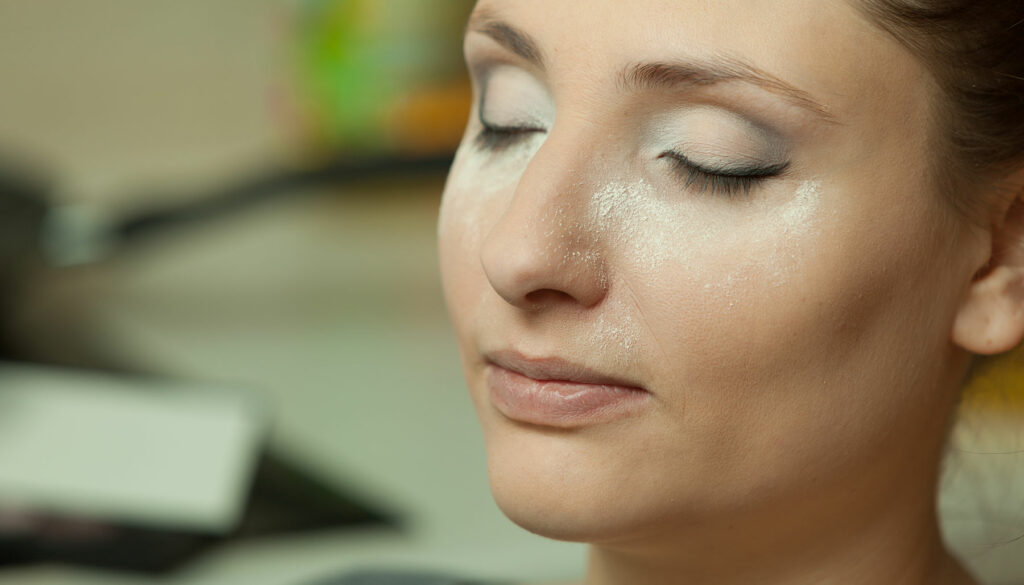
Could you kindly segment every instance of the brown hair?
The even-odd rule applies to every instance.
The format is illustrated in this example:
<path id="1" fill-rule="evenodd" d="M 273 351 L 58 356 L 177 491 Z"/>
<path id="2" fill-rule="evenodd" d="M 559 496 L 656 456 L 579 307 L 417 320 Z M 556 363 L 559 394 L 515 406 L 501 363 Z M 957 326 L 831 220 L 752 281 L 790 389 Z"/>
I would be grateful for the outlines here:
<path id="1" fill-rule="evenodd" d="M 889 33 L 921 59 L 936 81 L 940 93 L 931 110 L 941 134 L 935 138 L 938 142 L 937 176 L 943 190 L 949 193 L 956 208 L 971 216 L 977 211 L 980 203 L 972 198 L 968 187 L 998 176 L 1024 162 L 1024 0 L 855 0 L 871 21 Z"/>

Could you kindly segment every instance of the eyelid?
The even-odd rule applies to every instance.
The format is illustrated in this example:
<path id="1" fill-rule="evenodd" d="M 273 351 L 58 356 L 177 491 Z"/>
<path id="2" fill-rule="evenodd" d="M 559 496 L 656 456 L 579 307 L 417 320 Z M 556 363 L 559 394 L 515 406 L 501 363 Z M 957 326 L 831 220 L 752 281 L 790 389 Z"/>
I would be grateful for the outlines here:
<path id="1" fill-rule="evenodd" d="M 541 129 L 550 126 L 555 114 L 554 99 L 548 86 L 532 72 L 516 65 L 499 64 L 485 67 L 478 71 L 476 82 L 478 115 L 482 122 L 485 118 L 493 126 L 499 126 L 507 128 L 524 127 Z"/>
<path id="2" fill-rule="evenodd" d="M 749 164 L 740 162 L 736 163 L 732 162 L 718 166 L 711 166 L 694 161 L 684 154 L 674 150 L 667 150 L 656 158 L 670 158 L 683 165 L 705 173 L 724 176 L 758 178 L 780 176 L 790 165 L 789 161 L 774 163 L 755 163 Z"/>
<path id="3" fill-rule="evenodd" d="M 751 141 L 723 141 L 719 144 L 713 144 L 708 142 L 684 141 L 665 151 L 679 155 L 694 163 L 707 168 L 756 167 L 769 167 L 781 163 L 789 158 L 789 154 L 786 149 L 775 143 L 766 144 L 759 140 Z"/>
<path id="4" fill-rule="evenodd" d="M 766 125 L 730 110 L 709 104 L 691 103 L 675 105 L 653 114 L 645 125 L 645 143 L 661 151 L 670 149 L 685 155 L 691 162 L 699 162 L 704 167 L 714 167 L 728 165 L 765 166 L 787 160 L 790 156 L 789 138 L 776 127 Z"/>
<path id="5" fill-rule="evenodd" d="M 507 131 L 545 131 L 546 129 L 536 120 L 524 120 L 511 123 L 496 123 L 486 120 L 484 114 L 487 101 L 487 92 L 488 88 L 486 82 L 480 87 L 477 108 L 477 117 L 479 122 L 485 129 Z"/>

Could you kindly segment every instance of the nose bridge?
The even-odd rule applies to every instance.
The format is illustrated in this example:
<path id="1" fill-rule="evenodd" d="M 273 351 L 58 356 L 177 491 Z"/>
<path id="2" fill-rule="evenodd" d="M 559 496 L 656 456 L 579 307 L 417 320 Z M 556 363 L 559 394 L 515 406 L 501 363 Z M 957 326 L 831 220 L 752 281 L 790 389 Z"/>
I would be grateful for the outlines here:
<path id="1" fill-rule="evenodd" d="M 589 214 L 589 191 L 592 173 L 591 160 L 579 146 L 579 136 L 575 140 L 567 133 L 557 134 L 553 128 L 547 139 L 527 165 L 503 214 L 484 241 L 481 258 L 486 274 L 496 292 L 509 302 L 518 306 L 536 306 L 542 297 L 548 302 L 554 297 L 588 306 L 596 304 L 603 298 L 607 280 Z"/>
<path id="2" fill-rule="evenodd" d="M 584 194 L 587 174 L 586 161 L 577 154 L 580 150 L 567 140 L 552 134 L 536 153 L 526 167 L 516 186 L 511 200 L 502 218 L 505 228 L 524 231 L 542 231 L 544 234 L 535 234 L 530 237 L 545 239 L 550 246 L 572 239 L 580 239 L 583 235 L 587 202 Z"/>

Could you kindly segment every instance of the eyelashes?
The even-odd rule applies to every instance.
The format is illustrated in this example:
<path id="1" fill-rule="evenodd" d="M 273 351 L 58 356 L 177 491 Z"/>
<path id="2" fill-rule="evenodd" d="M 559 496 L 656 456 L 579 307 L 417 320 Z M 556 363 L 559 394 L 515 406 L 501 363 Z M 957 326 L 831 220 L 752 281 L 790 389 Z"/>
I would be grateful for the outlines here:
<path id="1" fill-rule="evenodd" d="M 682 154 L 674 151 L 666 151 L 656 158 L 670 161 L 673 172 L 687 190 L 730 198 L 750 195 L 753 190 L 769 179 L 783 175 L 789 166 L 788 162 L 767 165 L 737 166 L 714 168 L 705 167 L 692 161 Z M 547 132 L 544 128 L 525 126 L 505 126 L 490 124 L 480 117 L 482 128 L 474 140 L 476 148 L 493 153 L 499 153 L 518 144 L 532 135 Z"/>
<path id="2" fill-rule="evenodd" d="M 531 134 L 544 133 L 546 129 L 526 126 L 502 126 L 489 124 L 481 118 L 482 129 L 476 137 L 475 142 L 479 149 L 492 152 L 500 152 L 520 142 Z"/>
<path id="3" fill-rule="evenodd" d="M 682 181 L 686 188 L 695 190 L 699 193 L 710 193 L 730 197 L 749 195 L 751 191 L 765 181 L 783 174 L 789 166 L 788 162 L 759 166 L 748 166 L 721 168 L 708 168 L 695 163 L 682 154 L 674 151 L 667 151 L 657 158 L 669 160 L 673 165 L 674 172 Z"/>

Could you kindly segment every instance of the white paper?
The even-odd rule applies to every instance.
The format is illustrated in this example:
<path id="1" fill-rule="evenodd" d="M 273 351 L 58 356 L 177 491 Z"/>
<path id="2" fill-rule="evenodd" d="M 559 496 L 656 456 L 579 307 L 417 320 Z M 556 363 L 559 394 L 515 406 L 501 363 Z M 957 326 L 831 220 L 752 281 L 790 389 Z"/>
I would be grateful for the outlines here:
<path id="1" fill-rule="evenodd" d="M 91 373 L 0 362 L 0 509 L 64 514 L 162 528 L 218 533 L 230 530 L 239 519 L 263 433 L 259 410 L 242 394 L 222 389 L 156 382 L 142 378 Z"/>

